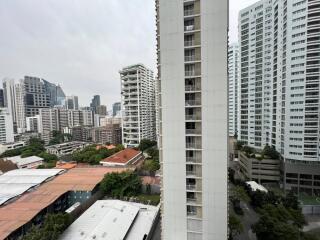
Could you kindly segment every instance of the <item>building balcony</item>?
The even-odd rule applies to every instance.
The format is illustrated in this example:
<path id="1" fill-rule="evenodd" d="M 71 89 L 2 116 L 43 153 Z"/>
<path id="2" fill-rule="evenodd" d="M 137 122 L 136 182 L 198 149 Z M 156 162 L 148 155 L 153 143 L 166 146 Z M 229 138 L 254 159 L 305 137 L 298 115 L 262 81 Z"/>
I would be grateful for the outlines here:
<path id="1" fill-rule="evenodd" d="M 186 47 L 190 47 L 195 45 L 195 41 L 184 41 L 184 46 Z"/>
<path id="2" fill-rule="evenodd" d="M 201 135 L 201 129 L 186 129 L 186 135 Z"/>
<path id="3" fill-rule="evenodd" d="M 185 104 L 187 105 L 185 106 L 197 106 L 201 105 L 201 100 L 200 99 L 198 100 L 186 100 Z"/>
<path id="4" fill-rule="evenodd" d="M 200 142 L 187 142 L 186 144 L 186 148 L 189 149 L 201 149 L 202 147 Z"/>
<path id="5" fill-rule="evenodd" d="M 186 32 L 190 31 L 194 31 L 195 29 L 195 25 L 188 25 L 184 27 L 184 31 Z"/>
<path id="6" fill-rule="evenodd" d="M 195 15 L 195 13 L 194 9 L 190 9 L 188 10 L 184 10 L 184 16 L 190 16 Z"/>
<path id="7" fill-rule="evenodd" d="M 188 165 L 188 163 L 191 164 L 201 164 L 202 162 L 201 157 L 186 157 L 186 161 Z"/>
<path id="8" fill-rule="evenodd" d="M 191 115 L 186 115 L 186 121 L 201 121 L 201 114 L 193 114 Z"/>

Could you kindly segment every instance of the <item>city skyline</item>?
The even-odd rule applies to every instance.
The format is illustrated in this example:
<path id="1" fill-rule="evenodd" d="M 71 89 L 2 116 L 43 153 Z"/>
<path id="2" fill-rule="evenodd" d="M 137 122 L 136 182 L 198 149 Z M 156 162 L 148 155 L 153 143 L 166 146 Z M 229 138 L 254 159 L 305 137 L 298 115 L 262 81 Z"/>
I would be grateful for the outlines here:
<path id="1" fill-rule="evenodd" d="M 142 63 L 156 72 L 155 8 L 154 2 L 145 0 L 128 1 L 111 0 L 107 2 L 99 1 L 93 4 L 78 1 L 76 5 L 67 2 L 50 0 L 45 2 L 37 0 L 32 0 L 33 4 L 19 0 L 0 2 L 0 29 L 3 34 L 0 40 L 0 49 L 1 61 L 0 79 L 13 78 L 17 81 L 26 76 L 33 76 L 42 78 L 62 86 L 67 94 L 79 96 L 79 105 L 84 106 L 89 106 L 92 95 L 101 95 L 101 102 L 110 108 L 114 102 L 119 102 L 121 98 L 118 70 L 133 63 Z M 234 42 L 237 37 L 237 27 L 238 11 L 256 1 L 248 0 L 242 1 L 230 0 L 230 42 Z M 134 14 L 144 9 L 143 14 Z M 123 14 L 116 14 L 118 8 Z M 142 42 L 149 42 L 153 44 L 139 44 Z M 83 20 L 82 15 L 90 16 Z M 128 31 L 131 36 L 127 36 Z M 37 8 L 32 7 L 36 4 Z"/>

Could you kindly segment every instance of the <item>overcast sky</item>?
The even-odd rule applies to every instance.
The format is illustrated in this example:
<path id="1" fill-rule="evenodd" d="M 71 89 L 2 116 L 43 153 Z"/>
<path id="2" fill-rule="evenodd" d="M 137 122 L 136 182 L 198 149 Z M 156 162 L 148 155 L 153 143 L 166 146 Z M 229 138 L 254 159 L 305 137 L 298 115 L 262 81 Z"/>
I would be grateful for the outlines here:
<path id="1" fill-rule="evenodd" d="M 19 79 L 26 75 L 42 77 L 47 80 L 61 85 L 67 95 L 78 95 L 81 105 L 88 105 L 93 95 L 100 94 L 102 98 L 102 103 L 110 106 L 114 102 L 120 100 L 120 83 L 118 71 L 124 66 L 136 63 L 143 63 L 154 70 L 156 65 L 155 38 L 154 0 L 0 0 L 0 79 L 7 77 Z M 238 11 L 257 0 L 230 0 L 230 42 L 236 41 L 237 35 L 237 21 Z"/>

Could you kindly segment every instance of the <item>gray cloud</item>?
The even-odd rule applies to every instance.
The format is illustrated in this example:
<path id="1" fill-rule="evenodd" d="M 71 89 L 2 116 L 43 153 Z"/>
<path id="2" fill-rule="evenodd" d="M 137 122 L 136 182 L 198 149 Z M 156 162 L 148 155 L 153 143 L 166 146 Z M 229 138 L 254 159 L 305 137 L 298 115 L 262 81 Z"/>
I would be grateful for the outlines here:
<path id="1" fill-rule="evenodd" d="M 94 94 L 100 94 L 104 103 L 109 105 L 116 101 L 120 100 L 120 83 L 118 71 L 124 66 L 140 62 L 155 70 L 155 37 L 154 2 L 149 0 L 8 0 L 0 1 L 0 78 L 11 77 L 18 79 L 26 75 L 39 76 L 53 82 L 60 83 L 67 94 L 74 94 L 79 96 L 81 104 L 87 105 Z"/>

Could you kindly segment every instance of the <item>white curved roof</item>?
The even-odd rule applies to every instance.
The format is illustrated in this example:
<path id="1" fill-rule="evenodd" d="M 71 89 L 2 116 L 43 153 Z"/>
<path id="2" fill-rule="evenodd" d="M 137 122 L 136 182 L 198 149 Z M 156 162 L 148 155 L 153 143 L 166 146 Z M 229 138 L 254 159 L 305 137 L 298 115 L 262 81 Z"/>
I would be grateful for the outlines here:
<path id="1" fill-rule="evenodd" d="M 0 206 L 5 203 L 11 199 L 16 197 L 36 186 L 55 176 L 64 171 L 60 169 L 17 169 L 5 173 L 0 176 Z"/>

